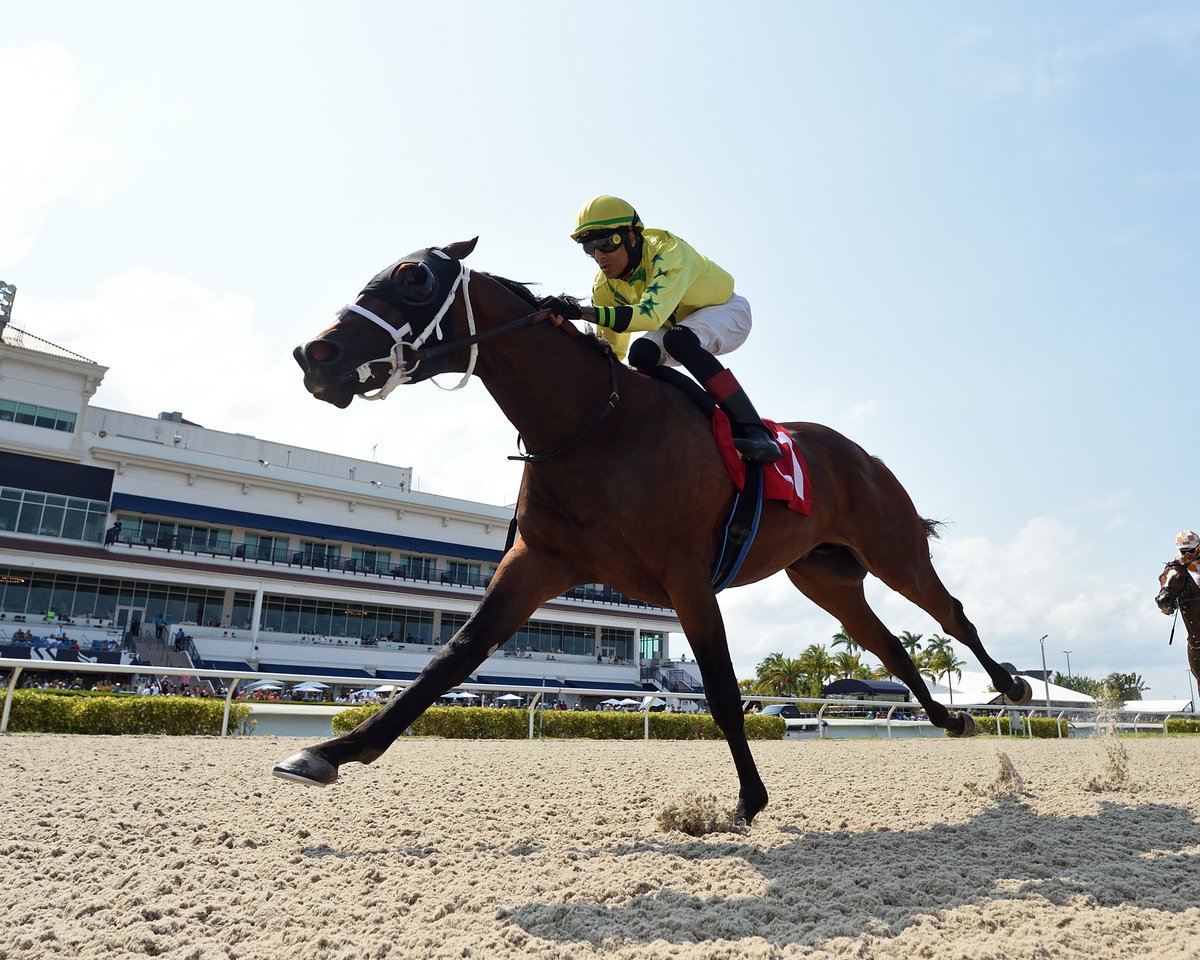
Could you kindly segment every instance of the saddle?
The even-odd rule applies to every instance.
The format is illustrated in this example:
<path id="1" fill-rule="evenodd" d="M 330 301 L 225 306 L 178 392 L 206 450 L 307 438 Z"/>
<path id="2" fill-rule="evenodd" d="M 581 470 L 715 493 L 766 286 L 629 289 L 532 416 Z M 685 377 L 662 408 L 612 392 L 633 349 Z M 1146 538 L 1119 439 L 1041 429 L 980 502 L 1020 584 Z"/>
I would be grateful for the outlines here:
<path id="1" fill-rule="evenodd" d="M 807 483 L 807 472 L 802 455 L 796 450 L 789 433 L 772 420 L 763 421 L 784 453 L 778 462 L 766 465 L 743 460 L 735 449 L 730 421 L 718 404 L 699 384 L 672 368 L 659 366 L 647 372 L 652 376 L 681 390 L 711 421 L 715 443 L 737 492 L 725 526 L 722 541 L 712 573 L 713 590 L 718 593 L 734 580 L 748 554 L 758 530 L 763 500 L 775 499 L 786 501 L 789 508 L 806 515 L 811 514 L 811 501 Z"/>

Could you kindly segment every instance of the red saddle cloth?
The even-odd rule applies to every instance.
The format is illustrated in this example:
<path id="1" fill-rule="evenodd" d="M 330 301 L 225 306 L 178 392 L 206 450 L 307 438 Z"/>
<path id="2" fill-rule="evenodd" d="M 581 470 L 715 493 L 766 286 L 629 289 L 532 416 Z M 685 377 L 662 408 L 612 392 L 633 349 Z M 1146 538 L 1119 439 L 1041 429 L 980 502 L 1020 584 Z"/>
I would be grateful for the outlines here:
<path id="1" fill-rule="evenodd" d="M 764 499 L 786 501 L 791 509 L 806 515 L 811 514 L 811 498 L 807 480 L 807 470 L 802 454 L 795 448 L 790 434 L 775 422 L 764 419 L 764 423 L 782 450 L 783 456 L 775 464 L 763 464 L 764 488 Z M 712 422 L 714 438 L 731 478 L 739 491 L 745 486 L 745 463 L 735 450 L 730 422 L 725 412 L 718 407 L 713 412 Z"/>

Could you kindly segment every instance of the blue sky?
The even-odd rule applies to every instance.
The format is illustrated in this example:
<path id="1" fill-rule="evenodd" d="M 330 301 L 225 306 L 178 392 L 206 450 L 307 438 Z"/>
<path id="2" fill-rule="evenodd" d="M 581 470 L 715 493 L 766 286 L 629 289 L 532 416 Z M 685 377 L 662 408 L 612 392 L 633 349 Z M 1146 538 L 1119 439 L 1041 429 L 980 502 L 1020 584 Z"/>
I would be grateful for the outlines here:
<path id="1" fill-rule="evenodd" d="M 421 490 L 501 504 L 516 497 L 515 434 L 477 382 L 454 394 L 424 384 L 340 412 L 307 398 L 289 354 L 387 262 L 420 247 L 480 235 L 474 266 L 557 291 L 587 293 L 592 269 L 567 237 L 580 203 L 597 192 L 625 195 L 649 223 L 679 233 L 731 272 L 756 315 L 751 340 L 727 360 L 768 417 L 829 423 L 887 461 L 925 515 L 948 522 L 933 559 L 995 655 L 1025 668 L 1039 665 L 1043 633 L 1049 667 L 1100 677 L 1114 670 L 1141 673 L 1155 699 L 1190 695 L 1184 652 L 1151 601 L 1177 529 L 1200 526 L 1195 405 L 1200 197 L 1200 11 L 1194 4 L 776 3 L 456 3 L 72 3 L 8 4 L 0 50 L 0 278 L 18 285 L 15 324 L 112 367 L 95 402 L 150 415 L 173 409 L 206 426 L 411 466 Z M 722 595 L 736 667 L 746 677 L 764 655 L 827 641 L 838 626 L 779 577 Z M 871 602 L 894 631 L 936 632 L 931 620 L 876 583 Z"/>

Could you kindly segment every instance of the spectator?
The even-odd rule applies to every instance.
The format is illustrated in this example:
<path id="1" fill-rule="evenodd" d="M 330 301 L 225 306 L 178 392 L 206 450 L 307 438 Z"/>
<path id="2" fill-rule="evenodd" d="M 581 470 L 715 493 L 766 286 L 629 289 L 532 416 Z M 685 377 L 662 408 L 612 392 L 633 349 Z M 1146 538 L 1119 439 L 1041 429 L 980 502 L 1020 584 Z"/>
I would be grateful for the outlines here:
<path id="1" fill-rule="evenodd" d="M 165 624 L 165 619 L 163 613 L 161 612 L 155 617 L 155 639 L 160 641 L 164 638 Z"/>

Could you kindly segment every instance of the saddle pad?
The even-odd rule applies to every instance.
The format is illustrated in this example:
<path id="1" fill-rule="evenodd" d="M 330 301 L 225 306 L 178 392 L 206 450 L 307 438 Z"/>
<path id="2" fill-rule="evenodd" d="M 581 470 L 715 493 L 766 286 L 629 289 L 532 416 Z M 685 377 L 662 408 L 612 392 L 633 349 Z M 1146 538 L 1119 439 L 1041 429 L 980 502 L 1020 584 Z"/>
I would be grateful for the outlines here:
<path id="1" fill-rule="evenodd" d="M 802 454 L 795 447 L 790 434 L 775 422 L 764 419 L 764 423 L 771 432 L 784 454 L 775 464 L 763 464 L 764 484 L 764 500 L 785 500 L 789 508 L 805 515 L 811 514 L 811 500 L 807 482 L 807 472 Z M 712 419 L 714 438 L 731 478 L 739 491 L 745 487 L 745 464 L 735 449 L 730 421 L 724 411 L 715 406 Z"/>

